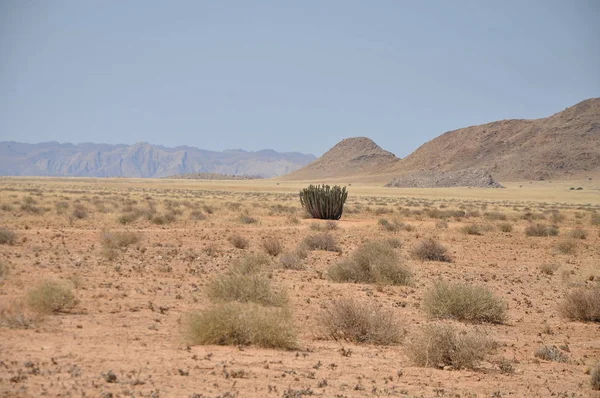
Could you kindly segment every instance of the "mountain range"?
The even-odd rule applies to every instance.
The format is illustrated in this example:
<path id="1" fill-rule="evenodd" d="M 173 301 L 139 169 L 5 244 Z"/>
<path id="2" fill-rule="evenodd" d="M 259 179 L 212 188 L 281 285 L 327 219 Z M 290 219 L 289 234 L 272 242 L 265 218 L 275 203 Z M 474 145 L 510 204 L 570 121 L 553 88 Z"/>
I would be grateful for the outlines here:
<path id="1" fill-rule="evenodd" d="M 203 173 L 214 173 L 234 175 L 248 175 L 264 177 L 272 177 L 289 173 L 307 164 L 316 159 L 314 155 L 293 152 L 281 153 L 268 149 L 255 152 L 249 152 L 241 150 L 211 151 L 185 146 L 168 148 L 143 142 L 132 145 L 115 145 L 88 143 L 76 144 L 52 142 L 33 144 L 14 142 L 0 142 L 0 175 L 13 176 L 62 176 L 159 178 L 182 174 Z"/>

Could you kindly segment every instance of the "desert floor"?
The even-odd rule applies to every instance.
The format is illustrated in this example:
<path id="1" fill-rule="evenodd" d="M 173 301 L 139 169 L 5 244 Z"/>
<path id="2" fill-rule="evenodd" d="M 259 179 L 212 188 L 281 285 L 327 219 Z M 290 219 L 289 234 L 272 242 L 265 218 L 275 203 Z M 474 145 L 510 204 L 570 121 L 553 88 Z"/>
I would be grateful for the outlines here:
<path id="1" fill-rule="evenodd" d="M 600 185 L 599 181 L 512 183 L 505 189 L 396 189 L 352 182 L 344 216 L 336 224 L 305 218 L 297 192 L 308 184 L 267 181 L 208 182 L 171 180 L 13 178 L 0 178 L 0 232 L 11 236 L 0 249 L 0 396 L 183 397 L 378 397 L 600 397 L 590 386 L 590 370 L 600 359 L 600 323 L 567 320 L 558 310 L 566 295 L 580 288 L 592 288 L 600 279 Z M 254 345 L 191 345 L 185 331 L 189 314 L 212 307 L 207 291 L 211 282 L 236 262 L 252 253 L 265 253 L 264 242 L 281 243 L 283 253 L 270 257 L 268 276 L 274 288 L 286 294 L 293 319 L 288 326 L 298 333 L 296 349 L 265 349 Z M 493 350 L 472 369 L 415 366 L 408 349 L 420 338 L 423 325 L 445 323 L 476 331 L 495 342 Z M 507 304 L 507 319 L 501 324 L 479 323 L 432 319 L 423 309 L 423 298 L 437 280 L 484 286 Z M 332 337 L 323 326 L 323 314 L 336 299 L 352 298 L 390 311 L 405 333 L 401 342 L 390 345 L 363 344 Z M 414 276 L 408 286 L 332 282 L 328 277 L 328 268 L 349 257 L 363 242 L 394 239 L 397 255 Z M 55 281 L 73 291 L 78 305 L 44 315 L 31 305 L 31 291 L 46 281 Z M 312 250 L 291 269 L 282 265 L 281 258 L 301 245 L 305 237 L 330 233 L 336 240 L 341 252 Z M 447 248 L 453 262 L 419 261 L 410 252 L 424 238 L 434 238 Z M 139 240 L 122 248 L 108 245 L 102 236 L 127 231 Z M 536 223 L 558 226 L 558 236 L 527 236 L 524 229 Z M 563 355 L 563 362 L 536 357 L 537 349 L 556 346 Z M 230 240 L 234 234 L 250 242 L 246 249 L 235 248 Z M 464 226 L 479 225 L 482 235 L 467 234 Z M 388 229 L 381 223 L 382 218 L 393 225 Z"/>

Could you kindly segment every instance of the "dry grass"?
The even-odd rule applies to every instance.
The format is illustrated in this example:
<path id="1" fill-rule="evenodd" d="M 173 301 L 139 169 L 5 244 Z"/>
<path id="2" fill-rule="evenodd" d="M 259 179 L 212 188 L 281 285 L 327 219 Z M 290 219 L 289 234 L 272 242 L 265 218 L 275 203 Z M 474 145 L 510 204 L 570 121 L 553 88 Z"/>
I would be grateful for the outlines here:
<path id="1" fill-rule="evenodd" d="M 553 236 L 557 236 L 559 232 L 558 226 L 553 225 L 549 225 L 537 223 L 538 224 L 532 224 L 528 226 L 525 230 L 525 234 L 528 236 L 546 237 Z"/>
<path id="2" fill-rule="evenodd" d="M 266 253 L 270 255 L 271 256 L 276 256 L 280 254 L 283 250 L 283 246 L 280 240 L 276 238 L 267 238 L 262 242 L 262 246 Z"/>
<path id="3" fill-rule="evenodd" d="M 75 307 L 78 303 L 78 301 L 70 288 L 64 284 L 48 281 L 33 289 L 28 293 L 27 300 L 27 304 L 29 308 L 41 314 L 48 314 L 67 311 Z"/>
<path id="4" fill-rule="evenodd" d="M 591 369 L 590 374 L 590 383 L 592 390 L 600 390 L 600 362 L 599 362 Z"/>
<path id="5" fill-rule="evenodd" d="M 16 235 L 13 231 L 6 228 L 0 228 L 0 244 L 13 244 L 15 241 Z"/>
<path id="6" fill-rule="evenodd" d="M 560 265 L 555 263 L 547 263 L 539 266 L 540 272 L 547 275 L 553 275 L 560 267 Z"/>
<path id="7" fill-rule="evenodd" d="M 572 255 L 576 253 L 577 247 L 577 242 L 573 239 L 567 239 L 559 241 L 555 244 L 555 248 L 559 253 L 568 255 Z"/>
<path id="8" fill-rule="evenodd" d="M 214 306 L 204 311 L 190 314 L 185 324 L 184 334 L 188 343 L 195 345 L 255 345 L 266 348 L 292 349 L 296 347 L 296 333 L 294 328 L 290 326 L 292 322 L 291 315 L 286 308 L 265 307 L 252 303 L 230 302 Z"/>
<path id="9" fill-rule="evenodd" d="M 320 250 L 336 252 L 340 253 L 342 249 L 338 246 L 336 238 L 332 235 L 328 233 L 321 233 L 319 234 L 311 235 L 306 237 L 303 241 L 303 245 L 307 247 L 310 250 Z"/>
<path id="10" fill-rule="evenodd" d="M 244 214 L 239 217 L 239 221 L 243 224 L 255 224 L 259 222 L 260 221 L 256 218 L 246 214 Z"/>
<path id="11" fill-rule="evenodd" d="M 332 302 L 330 306 L 323 312 L 320 319 L 325 331 L 327 335 L 336 340 L 346 340 L 358 343 L 363 343 L 381 345 L 390 345 L 397 344 L 403 339 L 403 331 L 392 310 L 384 310 L 372 302 L 363 302 L 350 299 L 340 299 Z"/>
<path id="12" fill-rule="evenodd" d="M 485 231 L 485 229 L 479 224 L 469 224 L 464 226 L 459 230 L 463 233 L 469 235 L 483 235 Z"/>
<path id="13" fill-rule="evenodd" d="M 600 322 L 600 284 L 597 284 L 593 287 L 588 289 L 582 288 L 576 289 L 568 293 L 559 307 L 559 310 L 562 315 L 568 319 L 578 321 Z"/>
<path id="14" fill-rule="evenodd" d="M 279 259 L 281 267 L 285 269 L 296 270 L 302 270 L 305 268 L 302 264 L 302 260 L 301 253 L 296 252 L 288 252 L 281 255 Z"/>
<path id="15" fill-rule="evenodd" d="M 503 323 L 506 318 L 506 305 L 503 300 L 496 297 L 488 290 L 482 287 L 463 284 L 453 284 L 439 281 L 435 283 L 434 287 L 427 292 L 424 299 L 424 307 L 429 316 L 435 318 L 448 318 L 472 322 Z"/>
<path id="16" fill-rule="evenodd" d="M 363 244 L 356 249 L 349 258 L 329 268 L 328 273 L 331 280 L 338 282 L 367 283 L 376 283 L 382 285 L 406 285 L 410 283 L 411 277 L 411 272 L 401 264 L 401 260 L 390 245 L 385 242 L 370 241 Z"/>
<path id="17" fill-rule="evenodd" d="M 41 320 L 43 314 L 32 313 L 24 302 L 11 300 L 11 302 L 3 301 L 0 305 L 0 326 L 7 327 L 13 329 L 29 329 L 37 325 Z"/>
<path id="18" fill-rule="evenodd" d="M 102 232 L 101 238 L 102 244 L 105 248 L 113 249 L 126 247 L 136 243 L 140 241 L 141 237 L 139 233 L 128 231 L 108 231 L 106 230 Z"/>
<path id="19" fill-rule="evenodd" d="M 575 239 L 586 239 L 588 234 L 587 231 L 581 228 L 574 228 L 569 234 L 570 238 Z"/>
<path id="20" fill-rule="evenodd" d="M 471 369 L 475 368 L 485 357 L 492 350 L 493 344 L 488 338 L 475 331 L 460 329 L 448 324 L 431 324 L 423 327 L 420 332 L 412 341 L 408 347 L 408 353 L 415 365 L 425 367 L 442 368 L 446 366 L 450 366 L 454 369 L 460 369 L 464 368 Z"/>
<path id="21" fill-rule="evenodd" d="M 559 362 L 563 363 L 568 362 L 568 358 L 558 347 L 554 346 L 542 346 L 535 351 L 534 356 L 541 359 L 555 362 Z"/>
<path id="22" fill-rule="evenodd" d="M 208 295 L 211 300 L 218 302 L 228 302 L 232 301 L 245 302 L 251 302 L 267 306 L 282 306 L 286 304 L 287 300 L 287 296 L 282 292 L 277 292 L 272 288 L 270 279 L 263 271 L 265 263 L 259 257 L 249 256 L 243 261 L 233 265 L 229 272 L 221 275 L 212 280 L 208 287 Z"/>
<path id="23" fill-rule="evenodd" d="M 509 233 L 512 232 L 513 228 L 512 224 L 508 223 L 504 222 L 506 223 L 502 223 L 498 224 L 498 226 L 501 232 Z"/>
<path id="24" fill-rule="evenodd" d="M 447 252 L 447 249 L 441 244 L 432 238 L 423 240 L 415 246 L 413 248 L 411 252 L 412 257 L 422 261 L 433 261 L 448 262 L 452 262 L 452 259 Z"/>
<path id="25" fill-rule="evenodd" d="M 232 234 L 234 235 L 229 236 L 228 240 L 233 246 L 234 247 L 240 249 L 246 249 L 249 247 L 249 243 L 248 239 L 245 238 L 240 235 L 236 234 Z"/>

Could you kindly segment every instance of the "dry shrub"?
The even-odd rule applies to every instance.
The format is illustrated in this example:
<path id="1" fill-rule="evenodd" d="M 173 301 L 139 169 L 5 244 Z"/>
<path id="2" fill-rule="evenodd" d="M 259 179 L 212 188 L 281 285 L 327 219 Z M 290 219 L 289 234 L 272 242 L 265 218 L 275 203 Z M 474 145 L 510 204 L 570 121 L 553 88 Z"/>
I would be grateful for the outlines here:
<path id="1" fill-rule="evenodd" d="M 176 218 L 175 213 L 171 212 L 167 212 L 169 213 L 162 214 L 158 214 L 154 215 L 150 218 L 150 222 L 153 224 L 158 225 L 165 225 L 170 224 L 176 220 Z"/>
<path id="2" fill-rule="evenodd" d="M 439 368 L 450 366 L 455 369 L 460 369 L 464 368 L 471 369 L 475 368 L 493 348 L 493 342 L 479 332 L 471 330 L 459 329 L 451 325 L 445 324 L 431 324 L 423 327 L 420 332 L 408 346 L 408 353 L 411 359 L 417 366 Z"/>
<path id="3" fill-rule="evenodd" d="M 586 239 L 587 237 L 587 231 L 581 228 L 576 228 L 572 230 L 569 235 L 572 239 Z"/>
<path id="4" fill-rule="evenodd" d="M 560 265 L 555 263 L 546 263 L 548 264 L 543 264 L 539 266 L 540 272 L 547 275 L 553 275 L 560 267 Z"/>
<path id="5" fill-rule="evenodd" d="M 321 321 L 324 329 L 328 336 L 336 340 L 341 339 L 352 341 L 358 343 L 363 343 L 381 345 L 390 345 L 399 343 L 403 337 L 403 331 L 399 323 L 391 310 L 382 309 L 373 302 L 364 302 L 351 299 L 342 299 L 334 301 L 321 315 Z"/>
<path id="6" fill-rule="evenodd" d="M 423 240 L 412 249 L 411 254 L 413 257 L 422 261 L 431 261 L 452 262 L 452 260 L 448 253 L 446 248 L 441 244 L 431 237 L 427 239 Z"/>
<path id="7" fill-rule="evenodd" d="M 470 235 L 483 235 L 484 231 L 484 228 L 479 224 L 470 224 L 463 226 L 460 230 L 462 233 Z"/>
<path id="8" fill-rule="evenodd" d="M 384 241 L 391 247 L 395 249 L 398 249 L 402 247 L 402 241 L 399 239 L 392 237 L 389 238 Z"/>
<path id="9" fill-rule="evenodd" d="M 234 272 L 238 272 L 246 274 L 251 273 L 256 273 L 265 271 L 270 263 L 270 259 L 267 255 L 260 253 L 255 254 L 250 254 L 238 260 L 232 264 L 231 271 Z"/>
<path id="10" fill-rule="evenodd" d="M 41 319 L 41 314 L 32 313 L 22 301 L 13 301 L 9 302 L 5 301 L 0 304 L 0 326 L 16 329 L 28 329 L 34 327 Z"/>
<path id="11" fill-rule="evenodd" d="M 446 220 L 440 220 L 435 223 L 435 228 L 438 229 L 448 229 L 449 224 L 448 223 Z"/>
<path id="12" fill-rule="evenodd" d="M 596 286 L 588 289 L 582 288 L 576 289 L 568 293 L 559 308 L 560 313 L 565 317 L 571 320 L 583 321 L 600 322 L 600 284 L 596 284 Z"/>
<path id="13" fill-rule="evenodd" d="M 409 224 L 404 223 L 400 221 L 397 219 L 390 221 L 384 218 L 382 218 L 378 220 L 378 224 L 383 228 L 388 231 L 391 232 L 396 232 L 401 230 L 408 231 L 413 231 L 414 227 Z"/>
<path id="14" fill-rule="evenodd" d="M 250 216 L 246 214 L 244 214 L 239 217 L 239 221 L 243 224 L 254 224 L 258 223 L 259 220 L 257 218 Z"/>
<path id="15" fill-rule="evenodd" d="M 13 231 L 6 228 L 0 228 L 0 244 L 13 244 L 15 241 L 16 235 Z"/>
<path id="16" fill-rule="evenodd" d="M 592 390 L 600 390 L 600 362 L 599 362 L 591 369 L 590 374 L 590 383 Z"/>
<path id="17" fill-rule="evenodd" d="M 112 249 L 123 248 L 135 243 L 139 242 L 141 238 L 140 234 L 130 231 L 106 231 L 102 231 L 101 241 L 103 246 L 108 249 Z"/>
<path id="18" fill-rule="evenodd" d="M 121 214 L 117 219 L 117 221 L 121 224 L 126 225 L 130 224 L 134 222 L 142 216 L 143 215 L 139 212 L 131 211 L 133 212 L 126 212 Z"/>
<path id="19" fill-rule="evenodd" d="M 301 254 L 297 252 L 288 252 L 280 255 L 280 265 L 285 269 L 296 270 L 300 270 L 304 269 L 302 262 Z"/>
<path id="20" fill-rule="evenodd" d="M 338 223 L 334 220 L 327 220 L 326 222 L 322 223 L 316 222 L 316 221 L 311 223 L 310 225 L 310 229 L 317 231 L 331 231 L 339 229 Z"/>
<path id="21" fill-rule="evenodd" d="M 364 243 L 355 250 L 349 258 L 341 262 L 330 267 L 328 273 L 331 280 L 338 282 L 369 283 L 375 283 L 383 285 L 406 285 L 410 283 L 411 277 L 411 272 L 406 268 L 402 266 L 400 259 L 391 246 L 384 242 L 369 241 Z"/>
<path id="22" fill-rule="evenodd" d="M 280 254 L 283 250 L 283 246 L 280 241 L 276 238 L 267 238 L 262 242 L 262 246 L 268 255 L 272 256 L 276 256 Z"/>
<path id="23" fill-rule="evenodd" d="M 555 362 L 559 362 L 564 363 L 568 361 L 568 356 L 565 355 L 558 347 L 554 346 L 542 346 L 535 351 L 534 356 L 541 359 Z"/>
<path id="24" fill-rule="evenodd" d="M 535 236 L 542 237 L 557 236 L 559 232 L 558 226 L 553 225 L 549 225 L 537 223 L 538 224 L 532 224 L 528 226 L 525 230 L 525 234 L 528 236 Z"/>
<path id="25" fill-rule="evenodd" d="M 75 207 L 72 212 L 71 215 L 74 219 L 84 219 L 88 216 L 86 208 L 81 204 L 76 204 Z"/>
<path id="26" fill-rule="evenodd" d="M 508 219 L 507 218 L 506 214 L 499 212 L 496 211 L 492 212 L 486 212 L 484 213 L 484 217 L 490 220 L 504 221 Z"/>
<path id="27" fill-rule="evenodd" d="M 434 287 L 427 292 L 424 299 L 424 307 L 429 316 L 436 318 L 450 318 L 463 321 L 476 322 L 501 323 L 505 321 L 506 317 L 506 305 L 503 300 L 496 297 L 487 289 L 483 287 L 460 284 L 453 284 L 440 281 L 435 283 Z"/>
<path id="28" fill-rule="evenodd" d="M 593 226 L 600 226 L 600 213 L 592 213 L 591 215 L 590 224 Z"/>
<path id="29" fill-rule="evenodd" d="M 571 255 L 575 254 L 577 247 L 577 242 L 572 239 L 565 239 L 567 240 L 562 240 L 556 243 L 555 247 L 558 252 L 562 254 Z"/>
<path id="30" fill-rule="evenodd" d="M 290 325 L 292 321 L 291 315 L 288 309 L 284 308 L 265 307 L 252 303 L 231 302 L 216 305 L 204 311 L 190 314 L 185 324 L 185 337 L 189 344 L 198 345 L 255 345 L 266 348 L 292 349 L 296 347 L 296 332 Z"/>
<path id="31" fill-rule="evenodd" d="M 192 210 L 189 215 L 189 217 L 191 220 L 195 220 L 199 221 L 204 220 L 207 218 L 205 214 L 202 211 L 198 210 Z"/>
<path id="32" fill-rule="evenodd" d="M 336 252 L 341 252 L 341 251 L 334 236 L 328 233 L 322 233 L 308 236 L 304 239 L 303 244 L 305 246 L 310 250 L 322 250 Z"/>
<path id="33" fill-rule="evenodd" d="M 240 235 L 236 234 L 232 234 L 228 239 L 228 240 L 235 248 L 242 249 L 247 249 L 249 245 L 249 241 L 245 238 Z"/>
<path id="34" fill-rule="evenodd" d="M 0 284 L 7 279 L 8 276 L 10 272 L 10 268 L 8 264 L 3 261 L 0 260 Z"/>
<path id="35" fill-rule="evenodd" d="M 48 314 L 66 311 L 75 307 L 78 303 L 78 301 L 70 288 L 63 284 L 55 282 L 47 281 L 37 287 L 32 289 L 28 294 L 27 299 L 27 304 L 29 308 L 41 314 Z"/>
<path id="36" fill-rule="evenodd" d="M 502 223 L 498 224 L 498 226 L 501 232 L 509 233 L 512 232 L 513 228 L 512 224 L 508 223 Z"/>
<path id="37" fill-rule="evenodd" d="M 550 217 L 550 221 L 554 224 L 558 224 L 564 221 L 565 217 L 564 215 L 560 214 L 560 212 L 558 211 L 553 211 Z"/>
<path id="38" fill-rule="evenodd" d="M 271 285 L 271 281 L 267 275 L 263 272 L 266 264 L 260 257 L 254 256 L 248 256 L 246 259 L 238 263 L 234 264 L 228 272 L 218 276 L 212 280 L 208 287 L 208 295 L 211 300 L 221 302 L 229 302 L 233 301 L 244 302 L 251 302 L 267 306 L 282 306 L 286 304 L 287 300 L 287 296 L 282 292 L 274 291 Z"/>

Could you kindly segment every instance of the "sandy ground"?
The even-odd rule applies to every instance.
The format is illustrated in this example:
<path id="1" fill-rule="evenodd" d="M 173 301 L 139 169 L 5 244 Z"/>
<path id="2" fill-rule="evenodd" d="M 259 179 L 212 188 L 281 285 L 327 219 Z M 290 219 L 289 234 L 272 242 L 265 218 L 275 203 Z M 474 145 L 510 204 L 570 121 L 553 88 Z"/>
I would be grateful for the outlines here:
<path id="1" fill-rule="evenodd" d="M 182 333 L 187 313 L 210 306 L 205 289 L 213 278 L 248 253 L 263 252 L 261 242 L 268 237 L 277 239 L 290 251 L 307 236 L 316 233 L 315 221 L 303 218 L 294 185 L 239 182 L 214 185 L 123 180 L 57 179 L 1 179 L 0 184 L 0 226 L 15 232 L 14 243 L 0 245 L 0 260 L 10 268 L 0 287 L 0 396 L 183 397 L 379 397 L 600 397 L 590 386 L 589 370 L 600 358 L 600 324 L 568 321 L 559 315 L 558 304 L 571 289 L 594 285 L 600 278 L 600 227 L 591 223 L 592 212 L 600 210 L 598 187 L 591 184 L 580 192 L 570 192 L 568 183 L 530 189 L 517 184 L 504 191 L 479 193 L 465 189 L 429 193 L 356 186 L 346 205 L 348 211 L 332 232 L 343 252 L 311 251 L 301 270 L 282 269 L 275 257 L 272 261 L 272 284 L 287 293 L 298 333 L 298 349 L 286 351 L 246 346 L 189 346 Z M 459 370 L 415 367 L 406 350 L 423 325 L 433 322 L 422 309 L 423 295 L 438 279 L 484 286 L 506 301 L 508 318 L 504 324 L 466 324 L 493 339 L 498 345 L 475 370 Z M 390 346 L 366 345 L 331 339 L 323 330 L 320 315 L 335 298 L 357 297 L 393 311 L 407 333 L 402 343 Z M 415 277 L 411 286 L 383 286 L 335 283 L 327 279 L 327 268 L 351 254 L 363 241 L 397 237 L 403 244 L 396 250 Z M 32 288 L 47 280 L 63 282 L 71 287 L 80 303 L 71 310 L 41 317 L 21 305 Z M 449 249 L 453 263 L 423 262 L 411 258 L 411 248 L 425 237 L 435 237 Z M 142 239 L 108 258 L 101 244 L 102 230 L 137 232 Z M 143 217 L 123 226 L 117 219 L 130 207 L 142 208 L 151 202 L 161 214 L 172 213 L 175 219 L 164 225 L 155 225 Z M 529 213 L 561 228 L 557 237 L 527 237 L 524 232 L 530 222 L 523 217 Z M 447 218 L 447 227 L 422 209 L 462 209 L 474 214 L 468 218 Z M 544 345 L 559 347 L 569 359 L 562 363 L 535 358 L 534 351 Z M 573 253 L 563 254 L 556 248 L 576 227 L 586 230 L 587 238 L 575 240 Z M 377 223 L 382 218 L 398 218 L 415 229 L 388 232 Z M 487 225 L 491 229 L 480 236 L 463 234 L 460 227 L 473 222 Z M 234 249 L 227 237 L 237 233 L 251 241 L 247 249 Z M 539 271 L 543 264 L 555 264 L 559 268 L 550 276 Z M 502 212 L 508 219 L 501 221 L 485 217 L 486 212 Z M 242 213 L 258 218 L 258 224 L 241 224 Z M 87 213 L 80 220 L 71 213 L 79 205 Z M 511 223 L 513 232 L 500 232 L 499 223 Z M 192 211 L 200 211 L 206 219 L 193 220 Z M 500 364 L 510 363 L 510 371 L 502 371 Z"/>

